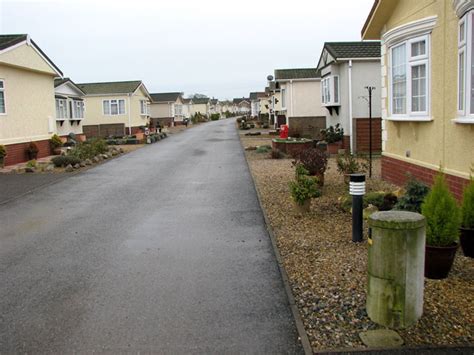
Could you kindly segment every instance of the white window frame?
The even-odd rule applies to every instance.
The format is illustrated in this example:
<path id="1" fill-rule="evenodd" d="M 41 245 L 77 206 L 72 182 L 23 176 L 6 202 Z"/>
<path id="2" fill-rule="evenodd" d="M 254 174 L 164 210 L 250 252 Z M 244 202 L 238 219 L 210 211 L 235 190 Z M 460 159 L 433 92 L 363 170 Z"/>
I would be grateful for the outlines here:
<path id="1" fill-rule="evenodd" d="M 65 120 L 69 118 L 68 115 L 68 101 L 67 99 L 59 98 L 55 98 L 56 120 Z M 58 113 L 60 113 L 62 107 L 64 115 L 62 116 L 58 115 Z M 58 110 L 56 107 L 57 104 L 59 108 L 59 112 Z"/>
<path id="2" fill-rule="evenodd" d="M 84 101 L 76 100 L 72 100 L 73 105 L 73 111 L 72 115 L 73 119 L 84 119 L 85 106 Z M 83 115 L 77 115 L 77 111 L 78 111 Z"/>
<path id="3" fill-rule="evenodd" d="M 469 10 L 460 19 L 458 23 L 458 38 L 457 67 L 457 93 L 456 108 L 458 117 L 454 119 L 454 122 L 474 124 L 474 113 L 471 113 L 471 95 L 473 94 L 472 89 L 472 62 L 474 59 L 472 55 L 473 49 L 473 22 L 474 10 Z M 464 60 L 462 69 L 460 66 L 460 55 L 464 53 Z M 462 40 L 461 26 L 464 25 L 463 39 Z M 461 99 L 463 102 L 463 106 L 461 109 L 460 105 Z M 461 84 L 461 74 L 463 74 L 462 78 L 463 82 Z"/>
<path id="4" fill-rule="evenodd" d="M 7 115 L 7 109 L 6 96 L 5 91 L 6 93 L 5 83 L 5 79 L 0 79 L 0 82 L 2 82 L 2 87 L 0 89 L 0 93 L 1 91 L 3 95 L 4 111 L 5 112 L 0 112 L 0 116 L 3 115 Z"/>
<path id="5" fill-rule="evenodd" d="M 102 107 L 103 115 L 106 116 L 113 116 L 126 115 L 127 113 L 127 109 L 125 99 L 105 99 L 107 100 L 102 100 Z M 116 101 L 117 107 L 117 113 L 115 114 L 112 113 L 112 101 Z M 120 112 L 120 101 L 123 101 L 123 112 Z M 105 113 L 104 106 L 107 105 L 109 110 L 109 114 Z"/>
<path id="6" fill-rule="evenodd" d="M 340 106 L 340 80 L 339 75 L 331 75 L 326 77 L 321 80 L 321 92 L 322 102 L 323 106 Z M 336 91 L 336 87 L 335 83 L 336 79 L 338 83 L 337 88 L 337 93 Z M 337 96 L 337 102 L 335 99 Z"/>
<path id="7" fill-rule="evenodd" d="M 390 117 L 391 117 L 409 120 L 417 119 L 426 120 L 431 120 L 430 116 L 431 108 L 431 90 L 430 86 L 431 80 L 431 54 L 430 35 L 428 34 L 423 35 L 411 38 L 395 43 L 388 48 L 389 61 L 388 78 L 389 106 Z M 406 87 L 405 114 L 397 114 L 393 113 L 393 86 L 392 88 L 393 78 L 392 64 L 393 58 L 393 50 L 405 44 L 405 51 L 406 59 L 405 63 L 406 67 Z M 426 69 L 426 80 L 425 84 L 426 104 L 426 109 L 423 111 L 412 111 L 412 68 L 420 65 L 425 65 Z M 425 54 L 412 57 L 412 44 L 425 40 L 425 46 L 426 50 Z"/>
<path id="8" fill-rule="evenodd" d="M 281 91 L 281 106 L 282 110 L 285 110 L 286 108 L 286 100 L 287 102 L 286 93 L 287 95 L 286 91 L 286 88 L 282 88 Z"/>
<path id="9" fill-rule="evenodd" d="M 140 100 L 140 115 L 143 116 L 148 116 L 149 114 L 149 110 L 148 101 L 146 100 Z"/>

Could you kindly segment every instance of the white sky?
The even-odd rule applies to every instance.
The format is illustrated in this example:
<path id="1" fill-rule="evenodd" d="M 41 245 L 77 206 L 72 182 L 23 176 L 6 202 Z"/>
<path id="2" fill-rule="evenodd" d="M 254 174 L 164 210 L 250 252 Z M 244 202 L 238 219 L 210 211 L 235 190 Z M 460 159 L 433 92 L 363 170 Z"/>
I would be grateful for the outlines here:
<path id="1" fill-rule="evenodd" d="M 248 96 L 249 91 L 262 91 L 266 84 L 266 76 L 278 68 L 316 67 L 324 41 L 349 41 L 360 40 L 360 32 L 374 0 L 243 0 L 237 1 L 217 0 L 167 0 L 163 1 L 127 0 L 123 1 L 61 0 L 42 1 L 0 0 L 0 33 L 28 33 L 62 71 L 75 82 L 90 82 L 131 80 L 142 79 L 150 92 L 182 91 L 188 94 L 198 92 L 222 99 L 236 97 Z"/>

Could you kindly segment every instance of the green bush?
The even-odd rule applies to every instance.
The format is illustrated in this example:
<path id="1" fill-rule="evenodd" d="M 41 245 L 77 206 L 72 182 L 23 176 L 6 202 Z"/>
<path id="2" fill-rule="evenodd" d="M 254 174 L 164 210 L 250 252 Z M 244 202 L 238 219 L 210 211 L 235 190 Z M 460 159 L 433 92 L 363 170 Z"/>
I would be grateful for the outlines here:
<path id="1" fill-rule="evenodd" d="M 55 134 L 50 138 L 49 142 L 52 149 L 56 149 L 61 147 L 63 144 L 62 140 L 60 138 L 57 134 Z"/>
<path id="2" fill-rule="evenodd" d="M 67 156 L 63 155 L 59 155 L 61 156 L 56 156 L 51 160 L 55 167 L 64 167 L 70 164 L 73 166 L 80 163 L 82 161 L 78 157 L 70 155 Z"/>
<path id="3" fill-rule="evenodd" d="M 449 246 L 455 243 L 458 238 L 460 223 L 460 212 L 455 199 L 450 192 L 445 179 L 444 174 L 440 173 L 436 177 L 432 189 L 426 197 L 421 207 L 422 213 L 425 216 L 427 224 L 426 233 L 426 244 L 432 246 L 439 246 L 437 247 Z"/>
<path id="4" fill-rule="evenodd" d="M 309 176 L 309 172 L 304 168 L 302 164 L 298 164 L 296 167 L 295 176 L 295 180 L 289 183 L 291 195 L 295 203 L 299 205 L 303 205 L 307 200 L 321 196 L 321 192 L 318 187 L 318 183 L 317 178 Z"/>
<path id="5" fill-rule="evenodd" d="M 7 154 L 6 149 L 4 145 L 0 145 L 0 159 L 4 158 Z"/>
<path id="6" fill-rule="evenodd" d="M 325 129 L 321 129 L 320 132 L 323 139 L 328 144 L 337 142 L 342 140 L 344 135 L 344 130 L 341 128 L 339 123 L 334 126 L 331 126 Z"/>
<path id="7" fill-rule="evenodd" d="M 99 154 L 105 154 L 108 150 L 108 146 L 107 142 L 103 139 L 98 138 L 94 138 L 78 144 L 69 152 L 69 155 L 77 158 L 80 160 L 91 159 L 95 156 Z"/>
<path id="8" fill-rule="evenodd" d="M 257 153 L 266 153 L 270 152 L 270 151 L 272 148 L 270 146 L 266 145 L 262 146 L 257 147 L 256 152 Z"/>
<path id="9" fill-rule="evenodd" d="M 425 198 L 429 192 L 429 188 L 423 183 L 419 181 L 412 177 L 410 177 L 406 184 L 405 188 L 406 192 L 398 201 L 394 208 L 397 210 L 409 211 L 414 212 L 421 213 L 421 206 Z"/>
<path id="10" fill-rule="evenodd" d="M 342 175 L 346 174 L 362 173 L 367 170 L 367 164 L 360 163 L 357 159 L 355 155 L 348 153 L 343 154 L 339 154 L 336 160 L 337 166 L 337 171 Z"/>
<path id="11" fill-rule="evenodd" d="M 26 167 L 31 168 L 35 168 L 37 165 L 37 161 L 35 160 L 30 160 L 26 163 Z"/>
<path id="12" fill-rule="evenodd" d="M 474 179 L 471 178 L 470 182 L 464 190 L 463 196 L 463 200 L 461 209 L 462 221 L 462 227 L 469 229 L 474 229 Z"/>
<path id="13" fill-rule="evenodd" d="M 220 114 L 218 113 L 214 113 L 210 115 L 210 117 L 211 121 L 215 121 L 219 120 L 220 116 Z"/>

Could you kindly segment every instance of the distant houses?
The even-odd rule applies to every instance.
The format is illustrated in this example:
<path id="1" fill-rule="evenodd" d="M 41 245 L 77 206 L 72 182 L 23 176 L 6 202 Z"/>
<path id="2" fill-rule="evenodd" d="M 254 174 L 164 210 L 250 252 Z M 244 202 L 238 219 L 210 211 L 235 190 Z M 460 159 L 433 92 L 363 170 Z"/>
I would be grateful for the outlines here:
<path id="1" fill-rule="evenodd" d="M 146 126 L 149 124 L 149 107 L 151 100 L 150 94 L 141 80 L 134 81 L 101 82 L 93 83 L 81 83 L 76 85 L 85 93 L 84 99 L 86 108 L 83 124 L 83 130 L 86 137 L 101 137 L 131 135 L 143 134 Z"/>
<path id="2" fill-rule="evenodd" d="M 249 98 L 243 98 L 245 97 L 241 98 L 234 98 L 233 101 L 233 113 L 239 115 L 246 115 L 250 114 L 251 110 L 251 103 Z"/>
<path id="3" fill-rule="evenodd" d="M 160 126 L 161 127 L 179 125 L 184 123 L 185 113 L 183 109 L 184 102 L 182 92 L 168 92 L 166 93 L 154 93 L 150 94 L 151 98 L 150 111 L 151 120 L 154 127 Z"/>
<path id="4" fill-rule="evenodd" d="M 59 78 L 54 80 L 56 119 L 56 133 L 60 136 L 64 137 L 73 133 L 75 140 L 84 141 L 86 138 L 83 132 L 83 124 L 85 117 L 85 93 L 69 78 Z"/>

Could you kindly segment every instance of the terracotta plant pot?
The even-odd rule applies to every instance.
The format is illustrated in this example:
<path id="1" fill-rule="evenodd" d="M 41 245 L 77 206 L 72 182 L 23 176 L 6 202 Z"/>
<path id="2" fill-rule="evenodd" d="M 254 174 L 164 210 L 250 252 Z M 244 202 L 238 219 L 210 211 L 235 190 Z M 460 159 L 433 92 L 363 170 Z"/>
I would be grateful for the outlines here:
<path id="1" fill-rule="evenodd" d="M 338 154 L 340 148 L 341 150 L 342 148 L 342 141 L 338 141 L 338 142 L 329 143 L 327 146 L 327 150 L 328 154 Z"/>
<path id="2" fill-rule="evenodd" d="M 466 257 L 469 257 L 474 258 L 474 229 L 469 229 L 460 227 L 460 242 L 463 252 Z"/>
<path id="3" fill-rule="evenodd" d="M 425 277 L 432 279 L 443 279 L 447 277 L 452 267 L 454 260 L 459 244 L 453 244 L 455 245 L 444 247 L 439 247 L 426 245 L 425 252 Z"/>
<path id="4" fill-rule="evenodd" d="M 60 147 L 56 148 L 55 147 L 52 151 L 54 155 L 61 155 L 62 151 Z"/>
<path id="5" fill-rule="evenodd" d="M 295 202 L 295 207 L 297 212 L 301 214 L 309 213 L 310 209 L 311 200 L 309 199 L 305 201 L 303 205 L 301 205 Z"/>

